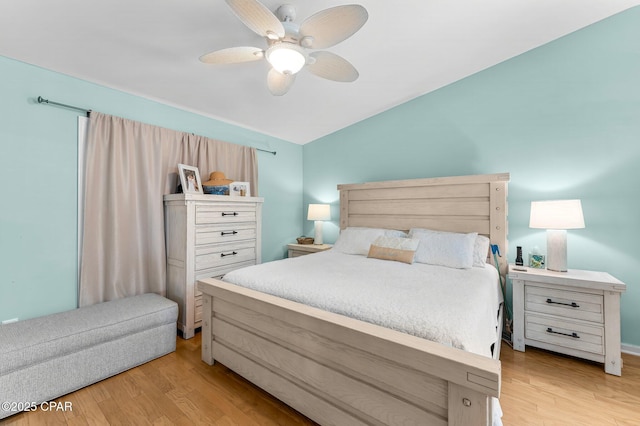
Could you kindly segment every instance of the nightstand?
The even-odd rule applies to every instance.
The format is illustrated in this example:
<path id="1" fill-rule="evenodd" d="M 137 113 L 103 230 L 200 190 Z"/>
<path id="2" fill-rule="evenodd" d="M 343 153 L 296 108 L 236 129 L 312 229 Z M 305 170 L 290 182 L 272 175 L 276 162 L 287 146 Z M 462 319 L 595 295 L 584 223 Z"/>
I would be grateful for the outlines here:
<path id="1" fill-rule="evenodd" d="M 299 244 L 293 243 L 288 245 L 288 258 L 297 257 L 318 252 L 324 251 L 329 249 L 334 245 L 330 244 L 317 244 L 319 245 L 311 244 Z"/>
<path id="2" fill-rule="evenodd" d="M 513 291 L 513 348 L 524 352 L 526 344 L 532 346 L 594 361 L 604 363 L 605 372 L 620 376 L 622 367 L 620 327 L 620 296 L 626 289 L 626 285 L 607 273 L 572 269 L 567 272 L 560 272 L 509 265 L 509 277 L 512 281 Z"/>

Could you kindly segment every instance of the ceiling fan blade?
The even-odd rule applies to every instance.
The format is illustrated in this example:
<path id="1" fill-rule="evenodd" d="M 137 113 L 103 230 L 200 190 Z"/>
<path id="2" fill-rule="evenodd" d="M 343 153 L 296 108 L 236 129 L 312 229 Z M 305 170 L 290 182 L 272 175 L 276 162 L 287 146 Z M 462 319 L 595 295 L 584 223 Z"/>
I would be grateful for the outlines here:
<path id="1" fill-rule="evenodd" d="M 269 72 L 267 78 L 268 87 L 271 93 L 276 96 L 281 96 L 287 93 L 295 80 L 295 74 L 283 74 L 272 68 Z"/>
<path id="2" fill-rule="evenodd" d="M 363 6 L 357 5 L 344 5 L 326 9 L 315 14 L 306 19 L 300 26 L 299 34 L 303 37 L 312 37 L 311 46 L 307 46 L 315 49 L 322 49 L 330 47 L 350 37 L 364 25 L 368 18 L 367 10 Z"/>
<path id="3" fill-rule="evenodd" d="M 255 47 L 233 47 L 216 51 L 203 55 L 199 58 L 201 62 L 212 64 L 227 64 L 247 62 L 258 60 L 264 58 L 263 50 Z"/>
<path id="4" fill-rule="evenodd" d="M 331 80 L 341 82 L 353 82 L 359 77 L 359 73 L 353 65 L 345 59 L 333 53 L 325 51 L 320 51 L 311 53 L 310 56 L 316 60 L 312 63 L 307 65 L 306 68 L 312 73 L 320 77 Z"/>
<path id="5" fill-rule="evenodd" d="M 284 37 L 285 33 L 284 27 L 277 17 L 266 7 L 262 4 L 255 0 L 226 0 L 227 3 L 242 22 L 249 28 L 260 36 L 267 37 L 275 39 Z"/>

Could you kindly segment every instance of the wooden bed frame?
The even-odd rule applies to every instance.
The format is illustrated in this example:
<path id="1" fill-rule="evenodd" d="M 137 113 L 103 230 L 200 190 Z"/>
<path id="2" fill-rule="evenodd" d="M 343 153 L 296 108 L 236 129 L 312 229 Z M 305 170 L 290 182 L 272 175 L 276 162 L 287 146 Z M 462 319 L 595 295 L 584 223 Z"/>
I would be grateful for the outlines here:
<path id="1" fill-rule="evenodd" d="M 494 359 L 456 349 L 396 331 L 324 311 L 214 279 L 204 279 L 197 284 L 203 295 L 202 360 L 209 364 L 218 361 L 321 425 L 490 425 L 492 421 L 492 397 L 499 397 L 501 374 L 498 358 L 500 343 L 496 344 Z M 509 173 L 340 185 L 340 227 L 359 226 L 409 230 L 414 227 L 461 232 L 476 232 L 489 236 L 493 244 L 498 244 L 503 253 L 507 253 L 507 188 Z M 507 263 L 504 257 L 499 261 L 502 273 L 506 272 Z"/>

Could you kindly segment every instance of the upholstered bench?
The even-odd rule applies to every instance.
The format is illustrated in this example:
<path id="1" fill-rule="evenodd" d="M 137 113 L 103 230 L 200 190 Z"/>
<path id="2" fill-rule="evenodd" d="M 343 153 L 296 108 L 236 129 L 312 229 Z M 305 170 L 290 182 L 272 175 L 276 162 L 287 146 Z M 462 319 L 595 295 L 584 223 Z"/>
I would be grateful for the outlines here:
<path id="1" fill-rule="evenodd" d="M 169 353 L 175 351 L 178 308 L 176 303 L 156 294 L 143 294 L 68 311 L 0 326 L 0 403 L 0 419 L 24 409 L 24 404 L 37 404 L 54 399 Z"/>

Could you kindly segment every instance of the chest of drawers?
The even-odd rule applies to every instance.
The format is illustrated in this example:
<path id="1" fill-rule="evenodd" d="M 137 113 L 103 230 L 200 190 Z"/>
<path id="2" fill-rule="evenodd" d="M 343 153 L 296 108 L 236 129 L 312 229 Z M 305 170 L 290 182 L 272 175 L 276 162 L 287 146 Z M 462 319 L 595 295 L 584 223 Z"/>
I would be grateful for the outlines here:
<path id="1" fill-rule="evenodd" d="M 572 270 L 565 272 L 556 272 L 540 269 L 515 267 L 510 265 L 509 273 L 513 286 L 513 345 L 516 350 L 525 351 L 526 345 L 537 347 L 603 363 L 606 373 L 621 375 L 622 362 L 621 357 L 620 326 L 620 296 L 626 289 L 626 285 L 607 273 L 594 271 Z"/>
<path id="2" fill-rule="evenodd" d="M 210 277 L 220 277 L 233 270 L 261 262 L 261 215 L 263 199 L 258 197 L 234 197 L 214 195 L 172 194 L 164 196 L 165 220 L 165 239 L 167 259 L 167 298 L 176 301 L 179 307 L 178 328 L 186 340 L 193 337 L 195 329 L 201 326 L 202 312 L 202 297 L 196 286 L 197 280 Z"/>

